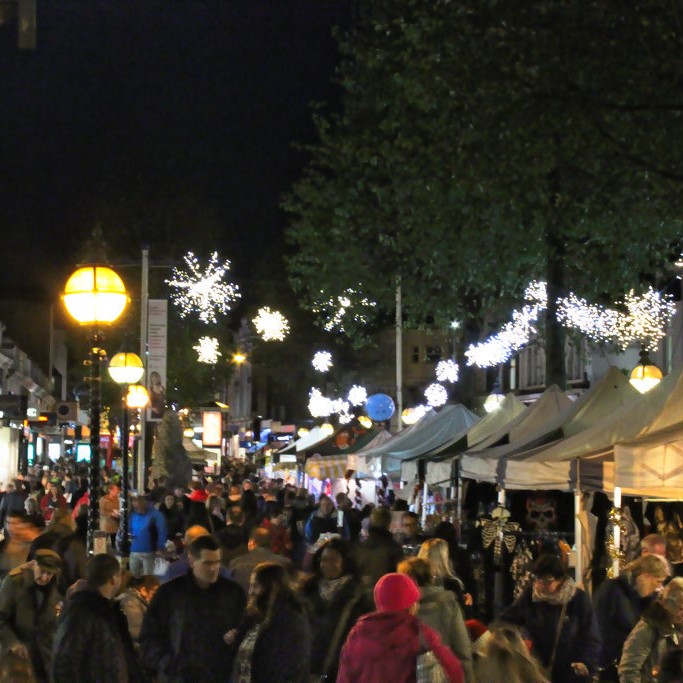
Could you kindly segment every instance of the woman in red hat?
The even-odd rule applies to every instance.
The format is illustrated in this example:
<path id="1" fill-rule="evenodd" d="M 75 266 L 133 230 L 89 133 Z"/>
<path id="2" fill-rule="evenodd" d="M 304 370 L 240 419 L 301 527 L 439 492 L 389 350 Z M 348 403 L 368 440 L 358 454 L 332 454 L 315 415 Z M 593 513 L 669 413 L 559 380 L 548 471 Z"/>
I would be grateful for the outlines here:
<path id="1" fill-rule="evenodd" d="M 390 573 L 380 578 L 374 589 L 374 598 L 377 610 L 359 619 L 347 638 L 341 654 L 337 683 L 414 683 L 416 679 L 417 657 L 426 651 L 432 651 L 438 660 L 450 683 L 463 683 L 464 678 L 460 662 L 447 646 L 443 645 L 439 636 L 435 631 L 418 620 L 416 614 L 421 593 L 412 578 L 402 574 Z"/>

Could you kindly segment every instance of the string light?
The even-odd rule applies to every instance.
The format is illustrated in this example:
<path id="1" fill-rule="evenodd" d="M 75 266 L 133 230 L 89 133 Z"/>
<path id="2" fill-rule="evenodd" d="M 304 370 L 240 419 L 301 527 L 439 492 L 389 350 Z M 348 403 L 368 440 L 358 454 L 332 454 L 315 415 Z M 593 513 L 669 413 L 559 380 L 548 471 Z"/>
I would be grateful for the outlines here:
<path id="1" fill-rule="evenodd" d="M 324 373 L 329 371 L 333 365 L 331 352 L 326 351 L 319 351 L 314 354 L 314 356 L 312 360 L 312 364 L 315 370 L 319 372 Z"/>
<path id="2" fill-rule="evenodd" d="M 180 309 L 180 317 L 184 318 L 192 313 L 198 313 L 200 321 L 208 324 L 217 322 L 216 315 L 228 313 L 230 306 L 240 295 L 238 285 L 223 282 L 223 278 L 230 268 L 230 261 L 219 262 L 217 251 L 212 254 L 206 267 L 202 269 L 200 262 L 192 252 L 188 252 L 184 257 L 187 270 L 174 268 L 172 273 L 173 277 L 165 282 L 172 288 L 171 299 Z"/>
<path id="3" fill-rule="evenodd" d="M 457 363 L 452 359 L 440 361 L 437 365 L 435 371 L 436 377 L 439 382 L 449 382 L 454 383 L 458 381 L 459 373 L 459 368 Z"/>
<path id="4" fill-rule="evenodd" d="M 258 310 L 258 314 L 252 321 L 256 328 L 257 332 L 264 341 L 283 341 L 289 332 L 289 324 L 286 318 L 278 311 L 273 311 L 268 307 L 263 307 Z"/>
<path id="5" fill-rule="evenodd" d="M 637 296 L 632 289 L 617 306 L 626 312 L 592 304 L 572 293 L 558 301 L 558 319 L 565 327 L 576 329 L 593 341 L 600 343 L 613 343 L 623 349 L 632 344 L 637 344 L 650 351 L 656 348 L 675 312 L 675 305 L 669 296 L 663 296 L 650 287 L 643 295 Z M 512 311 L 512 320 L 497 333 L 484 342 L 471 345 L 465 352 L 468 364 L 484 368 L 502 364 L 531 341 L 537 333 L 537 324 L 540 315 L 547 305 L 546 285 L 542 282 L 532 282 L 525 292 L 525 301 L 530 302 L 521 309 Z"/>
<path id="6" fill-rule="evenodd" d="M 208 364 L 215 364 L 218 362 L 218 358 L 222 355 L 218 349 L 218 340 L 215 338 L 204 336 L 199 339 L 197 344 L 192 348 L 198 352 L 198 362 Z"/>
<path id="7" fill-rule="evenodd" d="M 349 402 L 352 406 L 358 406 L 362 405 L 366 402 L 367 398 L 367 391 L 364 386 L 357 385 L 353 385 L 349 391 L 347 398 Z"/>
<path id="8" fill-rule="evenodd" d="M 448 399 L 448 393 L 443 385 L 436 383 L 432 383 L 425 389 L 424 394 L 428 405 L 432 407 L 438 407 L 444 405 Z"/>
<path id="9" fill-rule="evenodd" d="M 356 324 L 364 325 L 369 322 L 376 307 L 377 303 L 365 297 L 358 291 L 348 287 L 342 294 L 325 299 L 321 299 L 314 303 L 312 309 L 314 313 L 322 315 L 326 320 L 323 326 L 326 331 L 333 331 L 346 332 L 345 323 L 352 321 Z M 325 293 L 321 289 L 321 294 Z"/>

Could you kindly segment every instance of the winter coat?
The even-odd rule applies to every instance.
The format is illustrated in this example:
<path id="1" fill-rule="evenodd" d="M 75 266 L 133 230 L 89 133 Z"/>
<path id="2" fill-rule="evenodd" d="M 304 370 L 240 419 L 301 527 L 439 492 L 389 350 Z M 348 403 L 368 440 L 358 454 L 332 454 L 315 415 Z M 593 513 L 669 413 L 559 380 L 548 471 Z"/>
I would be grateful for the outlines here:
<path id="1" fill-rule="evenodd" d="M 348 526 L 345 519 L 341 531 L 337 526 L 337 514 L 336 510 L 327 516 L 322 515 L 320 510 L 315 510 L 309 517 L 304 529 L 305 536 L 308 543 L 312 545 L 316 543 L 322 533 L 328 533 L 339 534 L 345 539 L 349 539 L 349 533 Z"/>
<path id="2" fill-rule="evenodd" d="M 254 568 L 260 563 L 267 562 L 278 564 L 284 567 L 288 567 L 292 564 L 288 558 L 271 552 L 268 548 L 257 548 L 237 557 L 231 561 L 228 568 L 232 574 L 235 581 L 241 586 L 245 593 L 248 592 L 251 574 Z"/>
<path id="3" fill-rule="evenodd" d="M 602 652 L 600 662 L 602 667 L 606 668 L 611 667 L 620 660 L 624 644 L 629 634 L 638 622 L 644 609 L 653 602 L 654 596 L 641 598 L 634 586 L 631 574 L 625 573 L 617 578 L 605 580 L 599 587 L 593 597 L 594 610 L 600 628 L 602 639 Z"/>
<path id="4" fill-rule="evenodd" d="M 279 600 L 274 606 L 272 620 L 258 635 L 251 658 L 251 683 L 308 683 L 311 648 L 311 629 L 302 607 Z M 239 630 L 235 651 L 239 649 L 239 644 L 246 633 L 253 624 L 252 620 L 245 620 Z"/>
<path id="5" fill-rule="evenodd" d="M 583 590 L 577 589 L 575 593 L 568 603 L 564 624 L 561 631 L 552 673 L 552 683 L 572 683 L 577 680 L 570 663 L 583 662 L 592 674 L 598 670 L 601 647 L 600 632 L 589 598 Z M 518 626 L 526 630 L 532 642 L 532 654 L 537 657 L 543 666 L 548 666 L 551 658 L 561 612 L 562 606 L 543 601 L 533 602 L 532 597 L 532 585 L 524 591 L 515 602 L 501 613 L 500 619 Z"/>
<path id="6" fill-rule="evenodd" d="M 174 541 L 177 535 L 182 535 L 185 528 L 185 519 L 182 508 L 178 504 L 174 504 L 170 509 L 162 503 L 158 509 L 160 514 L 163 515 L 166 523 L 167 537 Z"/>
<path id="7" fill-rule="evenodd" d="M 372 587 L 384 574 L 396 571 L 397 565 L 404 558 L 402 548 L 394 539 L 391 533 L 386 529 L 370 526 L 367 539 L 355 545 L 354 554 L 360 573 Z"/>
<path id="8" fill-rule="evenodd" d="M 433 651 L 442 665 L 451 683 L 460 683 L 464 681 L 461 665 L 455 656 L 441 641 L 437 633 L 404 610 L 389 612 L 374 612 L 360 618 L 349 634 L 341 653 L 337 683 L 414 683 L 416 679 L 416 668 L 417 656 L 422 650 L 420 632 L 425 646 Z"/>
<path id="9" fill-rule="evenodd" d="M 120 510 L 120 506 L 119 499 L 105 496 L 99 499 L 100 523 L 100 530 L 110 534 L 115 534 L 119 528 L 119 519 L 116 515 Z M 76 513 L 76 507 L 73 512 Z M 89 496 L 88 498 L 88 506 L 89 504 Z"/>
<path id="10" fill-rule="evenodd" d="M 453 593 L 436 586 L 425 586 L 420 589 L 421 596 L 417 615 L 418 619 L 432 628 L 439 634 L 444 645 L 448 646 L 459 659 L 462 667 L 466 683 L 474 683 L 473 661 L 471 643 L 461 609 Z"/>
<path id="11" fill-rule="evenodd" d="M 4 525 L 7 515 L 12 511 L 24 512 L 24 505 L 27 495 L 24 491 L 15 490 L 4 494 L 0 503 L 0 528 Z"/>
<path id="12" fill-rule="evenodd" d="M 59 494 L 56 499 L 49 494 L 45 494 L 40 500 L 40 505 L 41 511 L 46 522 L 49 522 L 52 517 L 54 510 L 59 508 L 63 509 L 67 508 L 67 502 L 63 495 Z"/>
<path id="13" fill-rule="evenodd" d="M 51 668 L 53 640 L 59 611 L 63 600 L 63 594 L 59 591 L 56 579 L 51 580 L 46 588 L 40 588 L 35 582 L 32 567 L 26 565 L 11 571 L 0 588 L 0 648 L 4 651 L 19 643 L 23 643 L 28 648 L 34 669 L 40 678 L 47 678 Z M 40 608 L 37 600 L 41 601 Z"/>
<path id="14" fill-rule="evenodd" d="M 126 619 L 117 603 L 107 599 L 94 589 L 86 588 L 76 592 L 67 600 L 62 614 L 58 622 L 54 642 L 52 670 L 54 683 L 139 683 L 145 680 L 129 634 Z"/>
<path id="15" fill-rule="evenodd" d="M 217 581 L 206 588 L 199 587 L 191 571 L 186 574 L 161 585 L 153 597 L 143 620 L 140 641 L 143 663 L 159 683 L 223 683 L 231 669 L 232 661 L 232 649 L 222 640 L 225 633 L 238 627 L 242 619 L 246 604 L 245 592 L 233 581 L 219 577 Z"/>
<path id="16" fill-rule="evenodd" d="M 357 621 L 359 617 L 374 610 L 374 602 L 370 593 L 357 579 L 351 579 L 334 593 L 330 600 L 324 600 L 320 594 L 320 577 L 314 575 L 303 585 L 301 593 L 305 603 L 312 633 L 311 672 L 318 674 L 322 673 L 328 651 L 331 646 L 340 619 L 347 605 L 353 603 L 347 621 L 338 641 L 328 674 L 330 680 L 335 681 L 341 649 L 348 634 Z"/>
<path id="17" fill-rule="evenodd" d="M 163 515 L 155 508 L 150 504 L 144 514 L 134 511 L 131 512 L 129 520 L 129 528 L 131 536 L 131 544 L 130 551 L 138 553 L 153 553 L 158 550 L 164 550 L 167 537 L 166 523 Z"/>
<path id="18" fill-rule="evenodd" d="M 653 671 L 659 667 L 665 654 L 670 650 L 679 648 L 683 642 L 683 632 L 676 629 L 672 623 L 670 614 L 659 601 L 655 601 L 644 611 L 642 617 L 626 639 L 618 669 L 621 683 L 650 683 L 656 681 Z"/>
<path id="19" fill-rule="evenodd" d="M 130 588 L 115 598 L 127 620 L 128 628 L 132 639 L 135 643 L 139 640 L 143 619 L 149 604 L 147 600 L 135 589 Z"/>

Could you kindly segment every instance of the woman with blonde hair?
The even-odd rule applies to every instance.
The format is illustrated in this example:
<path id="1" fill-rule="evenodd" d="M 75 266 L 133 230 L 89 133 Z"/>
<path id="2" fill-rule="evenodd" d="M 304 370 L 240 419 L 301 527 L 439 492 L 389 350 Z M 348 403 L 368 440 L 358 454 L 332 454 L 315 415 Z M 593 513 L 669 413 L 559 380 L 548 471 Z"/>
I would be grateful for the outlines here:
<path id="1" fill-rule="evenodd" d="M 426 560 L 431 567 L 434 584 L 454 593 L 462 609 L 472 604 L 470 595 L 464 592 L 464 585 L 462 581 L 455 573 L 450 557 L 450 549 L 447 541 L 437 538 L 430 538 L 423 542 L 416 557 Z"/>
<path id="2" fill-rule="evenodd" d="M 476 661 L 476 679 L 478 683 L 499 683 L 504 680 L 508 683 L 549 683 L 539 663 L 531 656 L 519 630 L 515 626 L 502 625 L 491 629 L 491 634 L 480 656 Z"/>

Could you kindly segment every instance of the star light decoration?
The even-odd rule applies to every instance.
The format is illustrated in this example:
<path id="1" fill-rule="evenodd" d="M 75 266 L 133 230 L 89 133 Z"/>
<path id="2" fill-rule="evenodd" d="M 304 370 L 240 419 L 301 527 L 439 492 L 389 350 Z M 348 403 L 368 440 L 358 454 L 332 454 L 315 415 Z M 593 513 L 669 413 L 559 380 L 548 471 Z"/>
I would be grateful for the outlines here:
<path id="1" fill-rule="evenodd" d="M 325 351 L 319 351 L 314 354 L 314 356 L 312 360 L 312 364 L 315 370 L 322 373 L 328 372 L 333 365 L 331 352 Z"/>
<path id="2" fill-rule="evenodd" d="M 366 402 L 367 398 L 367 391 L 364 386 L 357 385 L 353 385 L 349 390 L 347 398 L 349 402 L 352 406 L 358 406 L 362 405 Z"/>
<path id="3" fill-rule="evenodd" d="M 212 254 L 204 270 L 198 259 L 191 251 L 184 256 L 186 270 L 174 268 L 171 279 L 165 281 L 172 288 L 171 299 L 180 309 L 180 317 L 184 318 L 194 313 L 198 313 L 200 321 L 207 324 L 217 322 L 216 314 L 224 314 L 228 312 L 232 303 L 241 296 L 237 285 L 230 283 L 223 282 L 223 278 L 230 268 L 230 261 L 220 262 L 216 251 Z"/>
<path id="4" fill-rule="evenodd" d="M 283 341 L 289 332 L 289 324 L 286 318 L 278 311 L 273 311 L 268 307 L 263 307 L 258 310 L 258 314 L 252 321 L 256 328 L 257 332 L 264 341 Z"/>
<path id="5" fill-rule="evenodd" d="M 322 315 L 326 320 L 323 326 L 326 331 L 334 331 L 345 332 L 345 322 L 350 320 L 357 324 L 365 325 L 371 320 L 373 310 L 378 304 L 364 296 L 358 291 L 349 287 L 340 295 L 318 300 L 312 307 L 314 313 Z M 322 289 L 320 294 L 324 296 Z"/>
<path id="6" fill-rule="evenodd" d="M 425 389 L 424 394 L 428 405 L 432 407 L 438 407 L 444 405 L 448 399 L 448 392 L 442 384 L 436 383 L 432 383 Z"/>
<path id="7" fill-rule="evenodd" d="M 632 290 L 626 294 L 623 301 L 617 302 L 618 310 L 591 304 L 571 293 L 566 297 L 558 300 L 558 318 L 566 327 L 577 329 L 594 342 L 615 344 L 623 349 L 632 344 L 638 344 L 646 350 L 655 350 L 660 340 L 664 337 L 666 328 L 675 313 L 675 305 L 669 296 L 663 296 L 650 287 L 643 295 L 639 296 Z M 513 311 L 511 320 L 497 333 L 484 342 L 472 345 L 465 352 L 468 364 L 485 368 L 502 364 L 528 343 L 537 332 L 537 320 L 547 305 L 546 287 L 544 282 L 532 282 L 525 292 L 525 298 L 529 303 L 520 310 Z"/>
<path id="8" fill-rule="evenodd" d="M 218 348 L 218 340 L 215 338 L 204 336 L 199 339 L 197 344 L 192 348 L 198 352 L 198 362 L 208 364 L 215 364 L 218 362 L 218 358 L 222 355 Z"/>
<path id="9" fill-rule="evenodd" d="M 436 377 L 439 382 L 449 382 L 454 383 L 458 381 L 459 375 L 459 368 L 457 363 L 451 359 L 438 362 L 435 371 Z"/>

